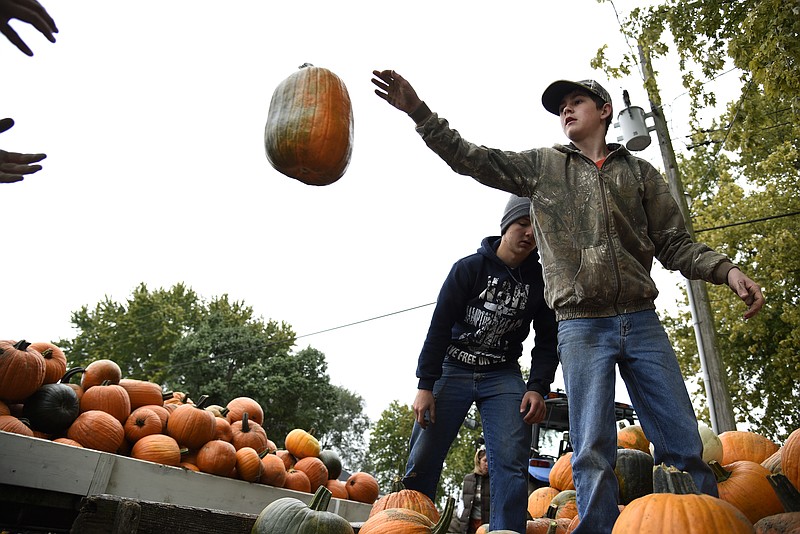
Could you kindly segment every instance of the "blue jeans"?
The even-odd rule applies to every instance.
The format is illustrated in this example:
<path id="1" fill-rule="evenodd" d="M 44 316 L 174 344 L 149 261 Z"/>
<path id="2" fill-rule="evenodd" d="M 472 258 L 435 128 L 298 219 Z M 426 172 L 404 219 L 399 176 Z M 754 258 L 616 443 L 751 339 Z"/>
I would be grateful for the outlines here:
<path id="1" fill-rule="evenodd" d="M 527 495 L 527 470 L 530 453 L 531 429 L 523 420 L 519 410 L 526 388 L 519 369 L 479 373 L 444 363 L 442 377 L 436 381 L 433 391 L 436 411 L 436 422 L 424 429 L 415 422 L 410 442 L 410 453 L 403 482 L 406 488 L 423 492 L 434 500 L 444 460 L 473 402 L 480 412 L 489 468 L 490 490 L 490 506 L 489 530 L 512 530 L 524 534 L 526 525 Z"/>
<path id="2" fill-rule="evenodd" d="M 614 317 L 567 320 L 559 323 L 558 347 L 569 403 L 570 436 L 573 448 L 572 464 L 580 522 L 575 534 L 610 533 L 618 514 L 618 484 L 613 470 L 616 462 L 617 434 L 614 407 L 616 365 L 625 384 L 645 435 L 653 443 L 655 464 L 665 463 L 690 473 L 700 491 L 714 496 L 718 496 L 716 481 L 709 467 L 702 460 L 702 444 L 697 428 L 697 421 L 674 351 L 655 311 L 648 310 Z"/>

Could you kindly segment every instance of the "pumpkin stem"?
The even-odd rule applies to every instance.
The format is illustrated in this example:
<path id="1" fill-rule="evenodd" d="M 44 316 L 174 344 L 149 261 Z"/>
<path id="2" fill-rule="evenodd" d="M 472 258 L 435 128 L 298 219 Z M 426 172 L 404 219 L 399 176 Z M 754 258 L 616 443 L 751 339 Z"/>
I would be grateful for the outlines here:
<path id="1" fill-rule="evenodd" d="M 170 399 L 173 398 L 173 392 L 171 391 L 166 392 L 162 393 L 162 399 L 165 400 L 165 401 Z"/>
<path id="2" fill-rule="evenodd" d="M 557 532 L 558 523 L 554 520 L 551 520 L 549 524 L 548 529 L 545 534 L 556 534 Z"/>
<path id="3" fill-rule="evenodd" d="M 786 512 L 800 512 L 800 493 L 784 474 L 776 474 L 768 475 L 767 478 L 777 495 Z"/>
<path id="4" fill-rule="evenodd" d="M 79 373 L 83 373 L 86 369 L 82 367 L 74 367 L 66 371 L 66 372 L 60 380 L 59 382 L 62 383 L 67 384 L 73 376 Z"/>
<path id="5" fill-rule="evenodd" d="M 451 522 L 454 508 L 455 499 L 452 497 L 448 497 L 445 508 L 439 520 L 431 531 L 431 534 L 444 534 L 447 532 Z"/>
<path id="6" fill-rule="evenodd" d="M 718 461 L 714 460 L 708 462 L 715 476 L 718 483 L 724 482 L 729 479 L 732 473 L 724 468 Z"/>
<path id="7" fill-rule="evenodd" d="M 13 345 L 14 348 L 20 351 L 26 351 L 27 349 L 30 345 L 30 343 L 24 340 L 19 341 Z"/>
<path id="8" fill-rule="evenodd" d="M 557 513 L 559 508 L 560 507 L 556 504 L 551 503 L 548 507 L 548 508 L 544 516 L 545 518 L 554 519 L 557 517 Z"/>
<path id="9" fill-rule="evenodd" d="M 208 395 L 202 395 L 198 400 L 197 404 L 196 402 L 196 407 L 199 408 L 204 408 L 206 403 L 208 400 Z"/>
<path id="10" fill-rule="evenodd" d="M 320 486 L 315 493 L 310 504 L 308 506 L 311 510 L 318 511 L 326 511 L 328 507 L 332 494 L 325 486 Z"/>
<path id="11" fill-rule="evenodd" d="M 300 69 L 301 69 L 309 67 L 313 67 L 313 64 L 306 62 L 297 68 Z"/>
<path id="12" fill-rule="evenodd" d="M 249 420 L 248 416 L 248 412 L 244 411 L 242 415 L 242 424 L 241 431 L 244 433 L 250 432 Z"/>
<path id="13" fill-rule="evenodd" d="M 401 478 L 397 475 L 393 481 L 391 491 L 393 493 L 397 493 L 405 489 L 405 487 L 403 483 Z"/>
<path id="14" fill-rule="evenodd" d="M 700 494 L 690 474 L 679 470 L 673 466 L 667 466 L 663 464 L 654 468 L 653 475 L 653 479 L 654 493 L 669 493 L 682 495 L 691 494 Z"/>

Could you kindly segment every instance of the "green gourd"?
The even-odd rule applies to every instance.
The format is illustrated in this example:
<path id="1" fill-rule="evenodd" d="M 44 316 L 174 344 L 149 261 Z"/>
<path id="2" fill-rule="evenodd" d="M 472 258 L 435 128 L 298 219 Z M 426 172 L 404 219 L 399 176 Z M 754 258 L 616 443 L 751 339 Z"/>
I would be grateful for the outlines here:
<path id="1" fill-rule="evenodd" d="M 327 510 L 332 494 L 326 487 L 320 485 L 308 506 L 301 500 L 291 497 L 280 498 L 267 505 L 261 512 L 253 525 L 251 534 L 354 534 L 354 530 L 348 521 L 340 516 Z"/>

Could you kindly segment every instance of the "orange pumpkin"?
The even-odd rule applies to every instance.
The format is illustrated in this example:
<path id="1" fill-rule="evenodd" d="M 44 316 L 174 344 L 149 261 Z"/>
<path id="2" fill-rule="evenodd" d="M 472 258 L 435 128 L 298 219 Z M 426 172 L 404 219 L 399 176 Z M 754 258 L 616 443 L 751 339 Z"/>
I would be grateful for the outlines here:
<path id="1" fill-rule="evenodd" d="M 80 408 L 81 412 L 96 410 L 104 411 L 114 416 L 122 424 L 124 425 L 131 413 L 131 406 L 129 397 L 127 391 L 121 386 L 106 381 L 101 384 L 93 386 L 91 389 L 85 391 L 80 400 Z"/>
<path id="2" fill-rule="evenodd" d="M 141 407 L 133 410 L 123 425 L 125 433 L 125 437 L 128 442 L 134 444 L 142 438 L 149 435 L 162 433 L 162 421 L 158 414 L 152 410 L 145 407 Z"/>
<path id="3" fill-rule="evenodd" d="M 30 437 L 34 436 L 33 430 L 26 425 L 23 421 L 12 415 L 0 415 L 0 431 L 14 433 Z"/>
<path id="4" fill-rule="evenodd" d="M 527 508 L 528 512 L 532 518 L 539 518 L 544 517 L 552 500 L 560 491 L 554 487 L 548 486 L 543 486 L 536 489 L 529 494 Z"/>
<path id="5" fill-rule="evenodd" d="M 249 420 L 249 416 L 248 412 L 244 412 L 241 420 L 230 423 L 232 435 L 231 442 L 237 450 L 243 447 L 250 447 L 256 450 L 260 454 L 266 451 L 268 438 L 266 432 L 260 424 Z"/>
<path id="6" fill-rule="evenodd" d="M 303 471 L 308 476 L 310 483 L 310 492 L 314 493 L 320 486 L 324 486 L 326 481 L 328 480 L 328 472 L 326 466 L 318 457 L 310 456 L 301 459 L 297 461 L 294 467 L 297 470 Z"/>
<path id="7" fill-rule="evenodd" d="M 237 461 L 236 450 L 232 444 L 221 440 L 210 440 L 203 445 L 197 452 L 196 465 L 202 472 L 221 476 L 229 477 L 236 466 Z"/>
<path id="8" fill-rule="evenodd" d="M 292 429 L 287 435 L 285 439 L 285 448 L 298 460 L 308 456 L 313 456 L 318 457 L 321 451 L 321 447 L 317 439 L 311 433 L 301 429 Z"/>
<path id="9" fill-rule="evenodd" d="M 215 418 L 216 430 L 214 439 L 220 439 L 229 442 L 233 443 L 233 431 L 230 423 L 225 418 L 217 416 Z"/>
<path id="10" fill-rule="evenodd" d="M 263 409 L 257 401 L 249 397 L 237 397 L 230 401 L 226 407 L 225 416 L 228 422 L 232 424 L 242 419 L 244 413 L 247 413 L 250 421 L 263 425 L 264 419 L 264 414 Z"/>
<path id="11" fill-rule="evenodd" d="M 726 465 L 730 464 L 736 461 L 745 460 L 751 461 L 757 463 L 761 463 L 778 450 L 779 446 L 769 439 L 754 432 L 742 431 L 727 431 L 720 434 L 719 435 L 723 450 L 723 456 L 721 464 Z"/>
<path id="12" fill-rule="evenodd" d="M 789 436 L 784 443 L 781 454 L 781 468 L 782 472 L 795 488 L 800 488 L 800 429 L 795 429 Z"/>
<path id="13" fill-rule="evenodd" d="M 57 383 L 66 372 L 67 363 L 65 354 L 59 347 L 49 342 L 34 342 L 29 347 L 39 352 L 45 360 L 45 375 L 43 384 Z"/>
<path id="14" fill-rule="evenodd" d="M 260 480 L 263 470 L 263 465 L 257 452 L 252 447 L 243 447 L 235 451 L 236 461 L 235 465 L 238 478 L 250 482 L 256 482 Z"/>
<path id="15" fill-rule="evenodd" d="M 171 466 L 178 466 L 181 462 L 181 451 L 177 442 L 172 438 L 163 434 L 152 434 L 143 437 L 136 441 L 133 446 L 130 453 L 131 457 L 138 459 Z"/>
<path id="16" fill-rule="evenodd" d="M 577 515 L 576 490 L 562 490 L 551 500 L 550 507 L 555 507 L 555 511 L 554 518 L 557 519 L 565 518 L 570 520 Z"/>
<path id="17" fill-rule="evenodd" d="M 284 487 L 287 475 L 287 471 L 283 461 L 277 455 L 268 453 L 261 457 L 262 469 L 262 474 L 260 480 L 262 484 L 270 485 L 276 487 Z"/>
<path id="18" fill-rule="evenodd" d="M 46 368 L 45 360 L 39 352 L 31 348 L 28 342 L 22 340 L 18 342 L 10 341 L 0 341 L 0 398 L 9 403 L 21 402 L 39 389 L 44 383 Z"/>
<path id="19" fill-rule="evenodd" d="M 74 440 L 68 438 L 62 437 L 51 440 L 54 442 L 63 444 L 80 448 L 84 447 L 78 442 Z"/>
<path id="20" fill-rule="evenodd" d="M 750 461 L 743 460 L 722 466 L 715 461 L 710 463 L 717 479 L 719 497 L 738 508 L 753 523 L 767 516 L 783 512 L 783 507 L 777 495 L 771 486 L 767 478 L 770 473 L 768 469 L 761 465 Z"/>
<path id="21" fill-rule="evenodd" d="M 632 449 L 637 449 L 650 455 L 650 442 L 645 435 L 641 426 L 639 425 L 628 425 L 618 430 L 617 435 L 617 443 L 619 448 Z"/>
<path id="22" fill-rule="evenodd" d="M 545 517 L 541 517 L 527 521 L 525 534 L 566 534 L 568 528 L 572 519 L 561 518 L 559 519 L 553 519 Z"/>
<path id="23" fill-rule="evenodd" d="M 368 504 L 373 504 L 379 496 L 379 486 L 377 481 L 373 475 L 365 472 L 357 472 L 350 475 L 345 483 L 348 493 L 350 501 L 351 500 Z"/>
<path id="24" fill-rule="evenodd" d="M 90 410 L 80 414 L 67 431 L 67 437 L 81 443 L 84 447 L 105 452 L 115 453 L 122 445 L 124 441 L 124 429 L 119 420 L 109 413 L 99 410 Z"/>
<path id="25" fill-rule="evenodd" d="M 336 479 L 328 479 L 325 484 L 325 486 L 331 493 L 333 498 L 342 499 L 347 499 L 349 498 L 346 487 L 343 481 Z"/>
<path id="26" fill-rule="evenodd" d="M 297 460 L 288 450 L 282 449 L 278 449 L 275 453 L 283 462 L 286 470 L 292 469 L 294 466 Z"/>
<path id="27" fill-rule="evenodd" d="M 291 468 L 287 472 L 283 487 L 287 489 L 308 493 L 310 493 L 311 484 L 309 479 L 305 472 Z"/>
<path id="28" fill-rule="evenodd" d="M 393 483 L 391 492 L 385 495 L 374 502 L 370 511 L 370 517 L 382 510 L 389 508 L 405 508 L 414 510 L 424 515 L 434 522 L 438 521 L 440 517 L 439 513 L 431 499 L 426 495 L 419 491 L 405 488 L 401 480 L 398 478 Z"/>
<path id="29" fill-rule="evenodd" d="M 281 173 L 309 185 L 328 185 L 338 180 L 348 167 L 352 151 L 353 129 L 353 114 L 349 94 L 342 80 L 329 70 L 304 63 L 300 69 L 280 83 L 273 93 L 269 108 L 264 137 L 267 158 L 272 166 Z"/>
<path id="30" fill-rule="evenodd" d="M 122 377 L 121 369 L 117 363 L 109 359 L 100 359 L 92 362 L 83 369 L 83 373 L 81 379 L 81 386 L 85 392 L 92 387 L 107 381 L 111 384 L 118 385 Z"/>
<path id="31" fill-rule="evenodd" d="M 203 408 L 204 403 L 208 397 L 203 395 L 197 404 L 180 404 L 169 415 L 167 426 L 167 434 L 174 438 L 180 446 L 192 449 L 198 449 L 213 439 L 216 433 L 216 424 L 214 415 Z"/>
<path id="32" fill-rule="evenodd" d="M 569 489 L 575 489 L 572 474 L 572 470 L 571 459 L 573 454 L 571 451 L 564 454 L 557 459 L 550 471 L 549 478 L 550 486 L 561 491 Z"/>
<path id="33" fill-rule="evenodd" d="M 161 405 L 146 405 L 141 407 L 151 410 L 158 415 L 162 423 L 162 428 L 161 432 L 165 433 L 167 426 L 168 418 L 170 413 L 165 406 Z"/>
<path id="34" fill-rule="evenodd" d="M 129 396 L 132 410 L 147 405 L 163 405 L 163 395 L 161 387 L 158 384 L 148 381 L 122 378 L 118 384 L 125 389 Z"/>

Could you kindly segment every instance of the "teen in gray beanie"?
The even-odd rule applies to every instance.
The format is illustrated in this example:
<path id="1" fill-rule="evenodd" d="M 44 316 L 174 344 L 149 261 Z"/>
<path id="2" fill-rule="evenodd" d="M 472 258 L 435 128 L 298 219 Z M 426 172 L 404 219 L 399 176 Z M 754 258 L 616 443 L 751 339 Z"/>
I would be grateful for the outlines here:
<path id="1" fill-rule="evenodd" d="M 501 235 L 503 235 L 511 224 L 518 219 L 525 217 L 530 217 L 530 212 L 531 204 L 530 199 L 526 197 L 522 197 L 512 194 L 508 201 L 503 214 L 500 225 L 501 231 Z"/>

